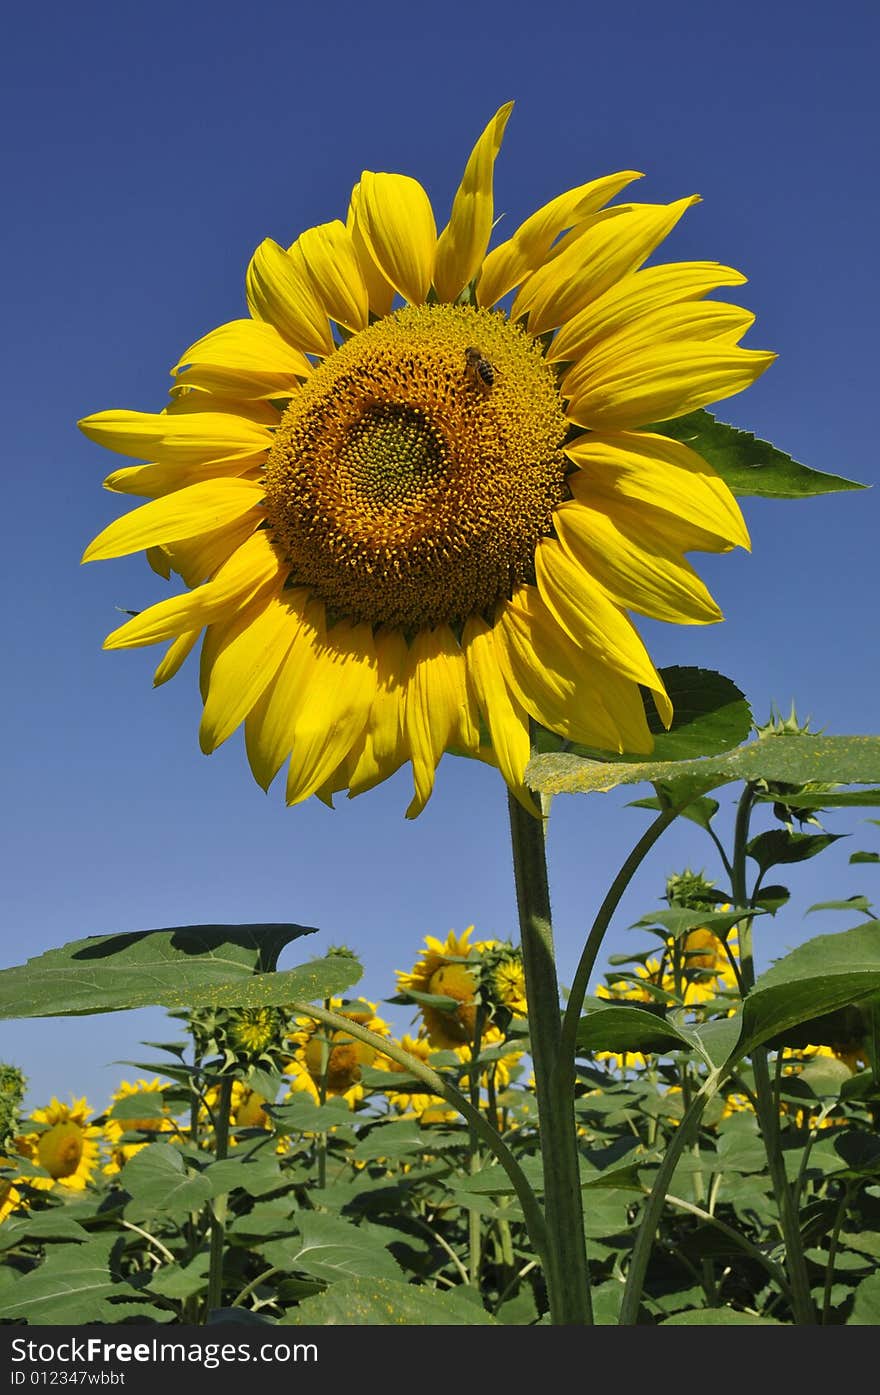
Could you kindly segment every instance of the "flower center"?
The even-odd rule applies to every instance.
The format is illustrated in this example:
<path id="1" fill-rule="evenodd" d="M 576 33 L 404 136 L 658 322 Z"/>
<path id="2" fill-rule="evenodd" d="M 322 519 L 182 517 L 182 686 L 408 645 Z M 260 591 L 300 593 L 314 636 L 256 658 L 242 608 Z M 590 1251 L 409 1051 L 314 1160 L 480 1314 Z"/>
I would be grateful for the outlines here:
<path id="1" fill-rule="evenodd" d="M 266 505 L 271 535 L 290 563 L 292 584 L 308 586 L 333 615 L 411 630 L 444 622 L 459 623 L 472 613 L 487 614 L 521 582 L 533 579 L 533 557 L 538 540 L 550 532 L 553 509 L 565 496 L 566 462 L 561 450 L 566 428 L 554 374 L 534 341 L 500 314 L 461 306 L 437 305 L 403 308 L 356 335 L 325 361 L 294 396 L 278 427 L 266 466 Z"/>
<path id="2" fill-rule="evenodd" d="M 37 1151 L 39 1164 L 56 1180 L 65 1178 L 76 1172 L 81 1160 L 83 1151 L 83 1132 L 74 1122 L 58 1123 L 40 1136 Z"/>

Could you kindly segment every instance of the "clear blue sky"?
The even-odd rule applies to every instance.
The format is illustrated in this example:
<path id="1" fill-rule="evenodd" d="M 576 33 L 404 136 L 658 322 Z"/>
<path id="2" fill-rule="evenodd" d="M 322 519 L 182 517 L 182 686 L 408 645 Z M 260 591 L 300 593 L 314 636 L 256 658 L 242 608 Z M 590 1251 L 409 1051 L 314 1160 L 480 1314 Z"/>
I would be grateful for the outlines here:
<path id="1" fill-rule="evenodd" d="M 289 243 L 302 228 L 345 214 L 349 189 L 364 167 L 413 173 L 428 187 L 442 222 L 474 137 L 503 100 L 517 100 L 496 174 L 496 205 L 511 226 L 560 190 L 615 169 L 644 170 L 637 197 L 658 202 L 699 191 L 703 198 L 663 248 L 663 259 L 721 259 L 750 276 L 740 300 L 758 314 L 747 343 L 779 352 L 778 364 L 720 415 L 773 440 L 808 464 L 877 483 L 877 10 L 875 5 L 629 3 L 620 6 L 492 4 L 294 4 L 48 4 L 11 9 L 4 22 L 2 106 L 5 450 L 2 910 L 0 966 L 88 934 L 189 923 L 293 920 L 320 927 L 309 952 L 345 940 L 365 958 L 364 992 L 375 999 L 393 992 L 393 968 L 410 966 L 423 937 L 475 924 L 483 936 L 515 933 L 503 784 L 489 768 L 446 758 L 427 812 L 407 824 L 408 774 L 331 812 L 315 801 L 287 811 L 277 790 L 265 797 L 248 774 L 240 736 L 208 760 L 197 749 L 199 703 L 190 669 L 156 693 L 150 687 L 156 651 L 101 652 L 120 607 L 142 608 L 164 593 L 142 558 L 79 567 L 83 546 L 124 504 L 100 488 L 115 459 L 78 434 L 75 419 L 106 408 L 160 409 L 178 353 L 202 333 L 244 312 L 243 270 L 265 235 Z M 711 629 L 645 626 L 656 662 L 716 666 L 740 683 L 760 716 L 792 699 L 830 732 L 877 732 L 877 490 L 790 504 L 745 501 L 755 552 L 698 560 L 728 619 Z M 31 1077 L 31 1104 L 76 1092 L 102 1108 L 141 1038 L 169 1035 L 163 1012 L 149 1011 L 83 1019 L 0 1024 L 0 1059 L 18 1062 Z M 645 824 L 621 794 L 555 801 L 549 843 L 561 977 L 570 973 L 607 880 Z M 858 817 L 828 823 L 855 836 L 792 877 L 793 905 L 760 933 L 761 962 L 832 924 L 801 913 L 814 900 L 876 890 L 876 869 L 846 865 L 850 849 L 872 844 Z M 667 872 L 690 862 L 714 871 L 710 846 L 687 824 L 657 848 L 615 922 L 612 949 L 631 943 L 625 925 L 659 902 Z"/>

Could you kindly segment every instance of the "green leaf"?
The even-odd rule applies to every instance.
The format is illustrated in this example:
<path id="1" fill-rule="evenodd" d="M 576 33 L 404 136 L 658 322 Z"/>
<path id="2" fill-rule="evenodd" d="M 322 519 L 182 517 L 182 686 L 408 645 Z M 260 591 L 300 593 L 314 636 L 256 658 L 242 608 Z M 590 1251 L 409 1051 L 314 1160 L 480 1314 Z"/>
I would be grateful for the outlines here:
<path id="1" fill-rule="evenodd" d="M 757 802 L 774 803 L 780 802 L 792 809 L 803 808 L 820 811 L 827 809 L 843 807 L 874 807 L 880 804 L 880 789 L 870 789 L 863 791 L 852 791 L 842 790 L 830 791 L 808 790 L 802 792 L 758 794 Z"/>
<path id="2" fill-rule="evenodd" d="M 28 1215 L 9 1217 L 0 1227 L 0 1251 L 24 1242 L 84 1242 L 88 1240 L 88 1232 L 75 1220 L 64 1214 L 64 1207 L 54 1207 L 49 1210 Z"/>
<path id="3" fill-rule="evenodd" d="M 207 1252 L 201 1252 L 187 1265 L 165 1265 L 152 1274 L 149 1284 L 149 1291 L 165 1298 L 173 1300 L 183 1300 L 201 1291 L 206 1287 L 210 1260 Z"/>
<path id="4" fill-rule="evenodd" d="M 112 1296 L 138 1296 L 128 1284 L 117 1281 L 110 1272 L 110 1256 L 119 1236 L 113 1233 L 91 1238 L 88 1243 L 54 1247 L 39 1267 L 23 1275 L 16 1276 L 15 1281 L 3 1295 L 2 1317 L 8 1321 L 36 1324 L 69 1325 L 112 1321 L 121 1315 L 107 1300 Z"/>
<path id="5" fill-rule="evenodd" d="M 743 1005 L 744 1034 L 739 1051 L 744 1054 L 782 1032 L 810 1019 L 853 1003 L 880 990 L 880 921 L 870 921 L 853 929 L 812 939 L 778 961 L 758 979 Z"/>
<path id="6" fill-rule="evenodd" d="M 581 1017 L 578 1027 L 577 1044 L 579 1052 L 607 1051 L 652 1054 L 694 1045 L 691 1035 L 651 1012 L 649 1004 L 621 1003 L 597 1008 Z"/>
<path id="7" fill-rule="evenodd" d="M 749 842 L 746 849 L 747 855 L 759 864 L 762 874 L 777 864 L 795 863 L 811 859 L 840 838 L 848 835 L 828 834 L 816 835 L 790 832 L 784 828 L 774 828 L 758 835 Z"/>
<path id="8" fill-rule="evenodd" d="M 659 1325 L 784 1325 L 776 1320 L 728 1308 L 705 1308 L 683 1311 L 663 1320 Z"/>
<path id="9" fill-rule="evenodd" d="M 86 938 L 49 951 L 19 966 L 0 971 L 0 1017 L 11 1018 L 76 1015 L 155 1005 L 184 1009 L 199 1006 L 248 1006 L 283 1005 L 295 999 L 312 1000 L 338 994 L 360 978 L 361 965 L 350 957 L 331 955 L 289 971 L 261 972 L 258 967 L 276 954 L 282 945 L 314 930 L 296 925 L 211 926 L 182 927 Z"/>
<path id="10" fill-rule="evenodd" d="M 192 1211 L 198 1211 L 213 1194 L 212 1186 L 204 1174 L 189 1170 L 178 1148 L 167 1142 L 150 1144 L 139 1151 L 125 1164 L 124 1185 L 131 1199 L 125 1207 L 125 1218 L 136 1221 L 153 1216 L 166 1217 L 173 1220 L 185 1220 Z"/>
<path id="11" fill-rule="evenodd" d="M 800 733 L 766 734 L 730 752 L 700 760 L 666 761 L 658 759 L 623 763 L 583 759 L 573 754 L 544 754 L 533 757 L 526 769 L 527 784 L 546 794 L 606 791 L 621 785 L 646 782 L 666 784 L 672 792 L 672 807 L 684 808 L 709 791 L 730 782 L 764 780 L 796 784 L 817 781 L 836 784 L 872 784 L 880 780 L 880 736 L 815 736 Z"/>
<path id="12" fill-rule="evenodd" d="M 451 1292 L 443 1291 L 426 1284 L 417 1286 L 390 1278 L 380 1279 L 349 1279 L 336 1283 L 323 1294 L 306 1299 L 285 1317 L 283 1325 L 342 1325 L 346 1326 L 379 1325 L 496 1325 L 494 1320 L 483 1308 L 475 1291 L 461 1288 Z"/>
<path id="13" fill-rule="evenodd" d="M 872 851 L 856 851 L 850 855 L 849 860 L 850 864 L 867 863 L 875 863 L 880 862 L 880 853 Z"/>
<path id="14" fill-rule="evenodd" d="M 425 1134 L 416 1121 L 410 1120 L 401 1120 L 375 1126 L 366 1137 L 361 1138 L 349 1156 L 354 1160 L 367 1161 L 379 1158 L 394 1159 L 425 1151 L 427 1146 Z M 425 1088 L 423 1083 L 421 1089 Z"/>
<path id="15" fill-rule="evenodd" d="M 741 920 L 755 916 L 755 909 L 734 908 L 716 911 L 694 910 L 683 907 L 673 906 L 648 913 L 640 918 L 631 928 L 661 926 L 668 931 L 670 936 L 676 939 L 695 929 L 704 928 L 708 929 L 723 939 L 732 928 Z"/>
<path id="16" fill-rule="evenodd" d="M 304 1093 L 287 1101 L 269 1106 L 267 1110 L 275 1125 L 277 1131 L 284 1133 L 321 1133 L 342 1125 L 350 1125 L 354 1118 L 346 1100 L 339 1098 L 331 1098 L 321 1107 L 309 1096 Z"/>
<path id="17" fill-rule="evenodd" d="M 296 1218 L 300 1234 L 268 1243 L 261 1248 L 269 1263 L 288 1270 L 304 1272 L 329 1283 L 354 1276 L 375 1279 L 399 1277 L 400 1268 L 386 1246 L 399 1237 L 386 1227 L 358 1225 L 338 1217 L 319 1212 L 299 1211 Z"/>
<path id="18" fill-rule="evenodd" d="M 715 469 L 735 495 L 785 499 L 803 498 L 833 492 L 864 489 L 865 485 L 800 464 L 778 448 L 746 431 L 719 421 L 707 410 L 699 410 L 682 417 L 646 428 L 686 444 L 698 453 Z"/>
<path id="19" fill-rule="evenodd" d="M 823 910 L 831 910 L 856 911 L 860 913 L 870 914 L 871 906 L 867 898 L 862 895 L 856 895 L 843 900 L 820 902 L 807 908 L 807 913 Z"/>
<path id="20" fill-rule="evenodd" d="M 259 1156 L 236 1156 L 213 1162 L 206 1167 L 201 1175 L 209 1184 L 212 1196 L 218 1196 L 240 1188 L 252 1197 L 260 1197 L 282 1186 L 286 1182 L 274 1153 L 262 1149 Z"/>
<path id="21" fill-rule="evenodd" d="M 880 1325 L 880 1273 L 875 1273 L 862 1280 L 856 1289 L 852 1312 L 847 1320 L 847 1325 Z"/>

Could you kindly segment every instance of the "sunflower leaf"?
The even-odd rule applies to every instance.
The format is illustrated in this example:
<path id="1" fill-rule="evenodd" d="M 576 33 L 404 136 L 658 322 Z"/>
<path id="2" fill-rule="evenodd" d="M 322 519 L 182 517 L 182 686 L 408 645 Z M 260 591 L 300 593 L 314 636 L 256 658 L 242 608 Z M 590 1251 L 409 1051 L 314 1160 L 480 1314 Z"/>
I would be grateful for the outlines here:
<path id="1" fill-rule="evenodd" d="M 462 1286 L 450 1292 L 440 1290 L 428 1284 L 418 1286 L 391 1278 L 351 1278 L 334 1284 L 326 1292 L 304 1300 L 285 1317 L 282 1325 L 419 1325 L 495 1325 L 495 1320 L 484 1309 L 476 1291 Z"/>
<path id="2" fill-rule="evenodd" d="M 255 1007 L 322 998 L 342 992 L 358 980 L 362 971 L 357 959 L 333 954 L 283 972 L 261 972 L 268 955 L 276 957 L 281 946 L 314 930 L 296 925 L 182 926 L 180 927 L 92 937 L 67 944 L 0 973 L 0 1019 L 77 1015 L 155 1005 L 183 1009 L 199 1006 Z"/>
<path id="3" fill-rule="evenodd" d="M 800 464 L 778 448 L 746 431 L 719 421 L 708 411 L 700 410 L 677 419 L 656 424 L 647 429 L 684 443 L 701 455 L 718 473 L 735 495 L 794 499 L 835 492 L 867 488 L 863 484 Z"/>

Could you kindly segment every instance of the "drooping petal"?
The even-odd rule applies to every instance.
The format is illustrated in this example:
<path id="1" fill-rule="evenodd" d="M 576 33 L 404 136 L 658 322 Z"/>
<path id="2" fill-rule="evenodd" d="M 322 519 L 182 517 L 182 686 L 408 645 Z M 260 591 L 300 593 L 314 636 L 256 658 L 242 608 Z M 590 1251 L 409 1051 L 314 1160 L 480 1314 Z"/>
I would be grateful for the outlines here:
<path id="1" fill-rule="evenodd" d="M 452 302 L 477 273 L 489 242 L 493 219 L 493 169 L 513 105 L 510 101 L 499 109 L 480 136 L 468 160 L 461 183 L 455 195 L 450 219 L 437 241 L 434 285 L 439 301 Z"/>
<path id="2" fill-rule="evenodd" d="M 695 571 L 657 530 L 642 525 L 637 515 L 625 517 L 620 510 L 614 516 L 573 500 L 562 504 L 554 513 L 554 524 L 559 541 L 579 566 L 594 576 L 618 605 L 656 619 L 676 623 L 712 623 L 722 619 L 721 612 Z"/>
<path id="3" fill-rule="evenodd" d="M 78 424 L 85 435 L 99 444 L 124 455 L 186 466 L 208 461 L 260 459 L 272 444 L 272 434 L 266 427 L 246 420 L 243 416 L 217 412 L 151 413 L 121 410 L 101 412 L 82 419 Z"/>
<path id="4" fill-rule="evenodd" d="M 160 686 L 176 675 L 196 644 L 201 633 L 200 628 L 182 634 L 172 641 L 162 660 L 155 670 L 153 681 L 154 687 Z"/>
<path id="5" fill-rule="evenodd" d="M 404 727 L 413 769 L 415 796 L 407 810 L 407 818 L 414 818 L 422 811 L 433 789 L 435 771 L 444 750 L 453 745 L 475 754 L 479 747 L 479 732 L 476 713 L 467 685 L 465 660 L 459 645 L 449 625 L 441 625 L 432 630 L 424 629 L 415 634 L 410 647 L 404 718 Z"/>
<path id="6" fill-rule="evenodd" d="M 562 325 L 622 278 L 640 266 L 672 229 L 688 208 L 699 200 L 695 196 L 667 205 L 634 204 L 617 206 L 595 216 L 565 250 L 534 273 L 519 291 L 511 311 L 514 320 L 527 313 L 530 333 L 537 335 Z"/>
<path id="7" fill-rule="evenodd" d="M 246 280 L 248 306 L 253 317 L 271 324 L 285 340 L 301 352 L 324 357 L 333 351 L 334 343 L 329 321 L 301 261 L 272 239 L 265 239 L 256 250 L 247 271 Z"/>
<path id="8" fill-rule="evenodd" d="M 739 506 L 725 483 L 702 457 L 683 443 L 652 433 L 591 433 L 566 447 L 566 454 L 580 469 L 567 480 L 574 497 L 586 504 L 620 499 L 636 507 L 649 506 L 667 515 L 665 527 L 678 520 L 696 530 L 703 541 L 688 541 L 684 546 L 719 550 L 736 545 L 749 549 L 749 537 Z"/>
<path id="9" fill-rule="evenodd" d="M 158 498 L 200 481 L 225 477 L 259 478 L 262 466 L 247 458 L 243 460 L 221 461 L 211 461 L 185 466 L 163 463 L 154 463 L 123 468 L 112 472 L 104 480 L 104 488 L 112 492 L 151 498 Z"/>
<path id="10" fill-rule="evenodd" d="M 202 752 L 210 753 L 225 741 L 246 718 L 273 678 L 285 656 L 290 636 L 290 610 L 279 585 L 268 592 L 262 592 L 244 608 L 227 629 L 212 662 L 199 734 Z"/>
<path id="11" fill-rule="evenodd" d="M 609 670 L 585 653 L 558 623 L 541 598 L 536 587 L 522 585 L 501 611 L 495 625 L 495 651 L 503 667 L 506 681 L 524 709 L 540 724 L 569 740 L 601 749 L 647 753 L 654 747 L 637 685 Z"/>
<path id="12" fill-rule="evenodd" d="M 317 663 L 297 714 L 293 746 L 286 790 L 286 800 L 289 805 L 301 802 L 324 784 L 360 736 L 377 691 L 377 664 L 372 632 L 370 625 L 341 622 L 331 628 L 316 655 Z"/>
<path id="13" fill-rule="evenodd" d="M 621 676 L 648 687 L 656 694 L 661 717 L 666 711 L 670 721 L 672 714 L 663 684 L 634 625 L 597 582 L 567 554 L 554 539 L 544 538 L 539 542 L 535 555 L 535 568 L 538 590 L 547 608 L 571 638 L 601 664 Z"/>
<path id="14" fill-rule="evenodd" d="M 724 345 L 688 343 L 685 348 L 681 345 L 644 346 L 598 368 L 567 403 L 566 416 L 578 425 L 602 432 L 625 430 L 680 416 L 736 394 L 752 384 L 775 360 L 776 354 Z"/>
<path id="15" fill-rule="evenodd" d="M 266 532 L 260 531 L 247 540 L 218 571 L 214 579 L 182 595 L 168 598 L 144 610 L 108 635 L 104 643 L 106 649 L 132 648 L 155 643 L 230 617 L 269 587 L 281 588 L 287 573 L 286 565 L 271 543 Z"/>
<path id="16" fill-rule="evenodd" d="M 474 690 L 479 707 L 490 733 L 495 761 L 505 780 L 520 802 L 530 813 L 539 813 L 524 783 L 524 772 L 531 753 L 528 715 L 511 692 L 503 676 L 503 670 L 494 648 L 494 630 L 480 616 L 471 616 L 465 624 L 462 640 L 469 680 Z"/>
<path id="17" fill-rule="evenodd" d="M 326 627 L 323 603 L 310 599 L 307 589 L 299 588 L 285 592 L 284 598 L 288 609 L 286 632 L 282 645 L 283 657 L 274 678 L 270 681 L 246 718 L 245 726 L 246 748 L 251 769 L 258 784 L 267 790 L 292 749 L 295 736 L 296 716 L 315 665 L 315 649 L 323 643 Z"/>
<path id="18" fill-rule="evenodd" d="M 576 225 L 597 211 L 632 181 L 643 176 L 636 171 L 623 171 L 585 184 L 560 195 L 539 209 L 517 228 L 513 236 L 492 250 L 485 259 L 477 284 L 477 301 L 480 306 L 492 306 L 543 263 L 560 233 Z"/>
<path id="19" fill-rule="evenodd" d="M 357 215 L 358 225 L 374 260 L 387 280 L 411 304 L 420 304 L 425 301 L 433 278 L 436 247 L 436 226 L 428 195 L 416 180 L 408 176 L 364 171 L 361 178 Z"/>
<path id="20" fill-rule="evenodd" d="M 109 524 L 92 542 L 83 555 L 83 562 L 127 555 L 155 544 L 164 544 L 191 537 L 232 523 L 262 506 L 264 490 L 262 482 L 237 479 L 217 479 L 191 485 L 143 505 Z"/>
<path id="21" fill-rule="evenodd" d="M 354 332 L 366 327 L 369 316 L 368 292 L 360 268 L 351 236 L 342 221 L 335 220 L 305 231 L 289 250 L 292 259 L 310 281 L 316 297 L 328 318 Z"/>
<path id="22" fill-rule="evenodd" d="M 740 272 L 713 262 L 667 263 L 645 268 L 624 277 L 565 323 L 553 338 L 547 350 L 547 358 L 554 362 L 577 361 L 595 344 L 655 310 L 672 303 L 698 299 L 719 287 L 745 284 L 746 279 Z"/>

